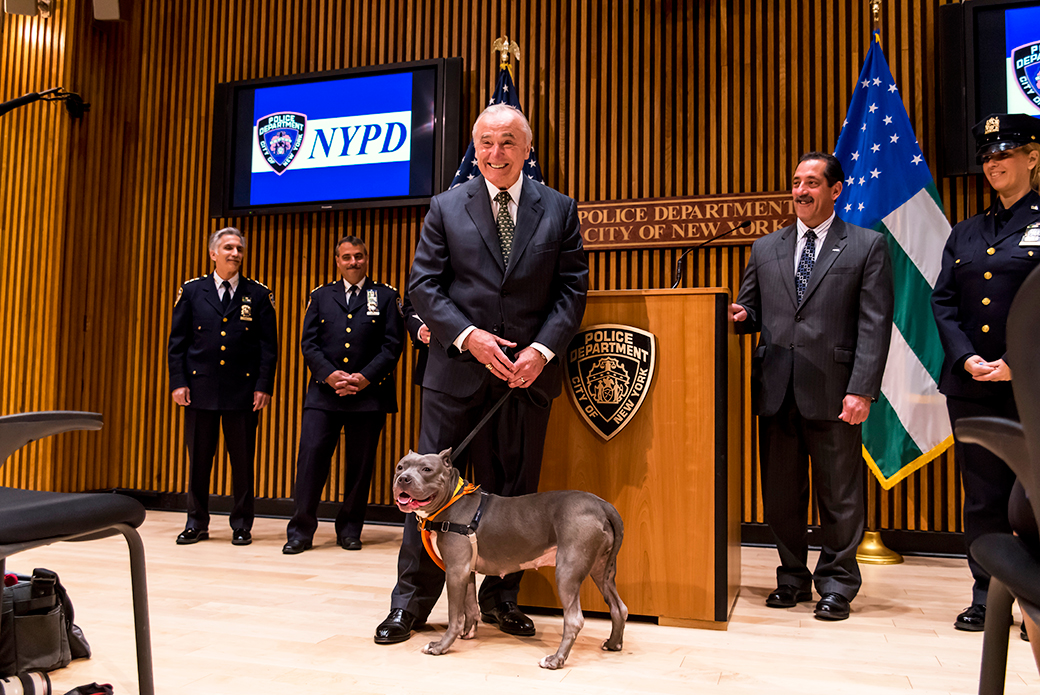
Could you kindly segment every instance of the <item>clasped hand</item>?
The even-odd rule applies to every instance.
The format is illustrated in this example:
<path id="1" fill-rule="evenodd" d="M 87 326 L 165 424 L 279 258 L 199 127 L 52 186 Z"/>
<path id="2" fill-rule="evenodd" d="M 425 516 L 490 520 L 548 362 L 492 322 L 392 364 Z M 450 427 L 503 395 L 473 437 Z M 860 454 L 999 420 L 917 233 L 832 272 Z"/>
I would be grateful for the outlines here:
<path id="1" fill-rule="evenodd" d="M 336 370 L 325 379 L 326 383 L 334 389 L 336 394 L 340 396 L 354 395 L 369 385 L 370 382 L 360 373 L 347 373 L 341 370 Z"/>
<path id="2" fill-rule="evenodd" d="M 545 359 L 541 352 L 530 346 L 524 348 L 517 355 L 515 361 L 508 358 L 503 351 L 502 347 L 515 348 L 517 344 L 480 329 L 474 329 L 467 337 L 463 345 L 479 362 L 483 364 L 498 378 L 506 382 L 510 388 L 528 388 L 535 382 L 545 365 Z"/>

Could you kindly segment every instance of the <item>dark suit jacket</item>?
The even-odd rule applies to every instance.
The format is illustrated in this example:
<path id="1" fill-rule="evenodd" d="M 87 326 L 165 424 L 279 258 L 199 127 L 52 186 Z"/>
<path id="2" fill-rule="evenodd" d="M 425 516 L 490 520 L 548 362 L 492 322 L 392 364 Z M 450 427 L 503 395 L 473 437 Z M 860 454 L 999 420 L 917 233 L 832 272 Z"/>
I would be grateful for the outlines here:
<path id="1" fill-rule="evenodd" d="M 380 411 L 386 413 L 397 412 L 397 405 L 394 372 L 403 347 L 403 326 L 398 293 L 394 288 L 367 280 L 361 294 L 348 306 L 343 281 L 334 281 L 312 291 L 303 324 L 301 350 L 312 377 L 303 407 L 337 411 Z M 340 396 L 324 380 L 337 369 L 350 373 L 360 372 L 371 384 L 354 395 Z M 375 308 L 370 311 L 368 299 L 370 292 L 374 293 Z"/>
<path id="2" fill-rule="evenodd" d="M 517 343 L 517 351 L 538 341 L 559 356 L 546 365 L 536 384 L 552 398 L 561 391 L 561 359 L 584 314 L 589 270 L 580 236 L 575 200 L 526 178 L 523 182 L 509 266 L 504 265 L 485 179 L 479 176 L 432 199 L 410 274 L 409 294 L 416 310 L 432 331 L 429 361 L 422 386 L 460 398 L 471 396 L 486 379 L 495 378 L 467 352 L 461 354 L 450 344 L 469 324 Z"/>
<path id="3" fill-rule="evenodd" d="M 171 391 L 185 386 L 190 389 L 191 408 L 206 410 L 252 409 L 254 390 L 272 395 L 278 348 L 276 317 L 272 293 L 264 286 L 245 277 L 241 278 L 228 310 L 224 313 L 212 276 L 205 275 L 183 284 L 174 307 L 168 347 L 168 358 Z"/>
<path id="4" fill-rule="evenodd" d="M 847 393 L 877 398 L 889 348 L 893 314 L 893 292 L 891 266 L 885 240 L 879 233 L 846 223 L 835 216 L 819 254 L 801 303 L 796 304 L 795 267 L 796 225 L 791 225 L 754 242 L 736 303 L 748 310 L 747 320 L 733 324 L 737 332 L 762 331 L 752 362 L 753 409 L 758 416 L 771 416 L 779 410 L 792 379 L 798 411 L 807 419 L 837 420 Z"/>
<path id="5" fill-rule="evenodd" d="M 429 354 L 428 345 L 421 340 L 418 334 L 419 330 L 425 323 L 415 311 L 406 289 L 402 308 L 406 330 L 409 335 L 416 354 L 416 361 L 413 373 L 413 381 L 415 385 L 422 386 Z"/>
<path id="6" fill-rule="evenodd" d="M 988 361 L 1006 358 L 1006 322 L 1011 303 L 1021 284 L 1040 261 L 1040 246 L 1021 246 L 1027 226 L 1040 224 L 1040 196 L 1031 190 L 1013 210 L 1014 214 L 997 234 L 994 219 L 995 207 L 959 223 L 952 230 L 944 249 L 941 270 L 932 294 L 932 307 L 945 355 L 939 386 L 940 391 L 947 396 L 967 398 L 1011 397 L 1010 382 L 977 382 L 963 368 L 965 359 L 975 354 Z"/>

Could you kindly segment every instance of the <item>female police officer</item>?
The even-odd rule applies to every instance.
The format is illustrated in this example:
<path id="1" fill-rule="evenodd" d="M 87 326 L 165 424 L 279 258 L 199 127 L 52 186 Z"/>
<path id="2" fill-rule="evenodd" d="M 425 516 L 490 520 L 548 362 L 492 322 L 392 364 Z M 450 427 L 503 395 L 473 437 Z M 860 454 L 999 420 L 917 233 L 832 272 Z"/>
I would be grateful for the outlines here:
<path id="1" fill-rule="evenodd" d="M 1008 365 L 1005 360 L 1005 325 L 1012 299 L 1029 272 L 1040 262 L 1040 133 L 1040 120 L 1021 114 L 996 114 L 975 125 L 972 131 L 978 144 L 977 158 L 997 197 L 987 212 L 974 216 L 954 226 L 944 249 L 941 268 L 932 296 L 932 306 L 945 354 L 939 388 L 945 395 L 952 424 L 961 417 L 996 416 L 1019 419 L 1011 386 L 1012 370 L 1027 365 Z M 964 533 L 966 546 L 985 533 L 1011 531 L 1008 520 L 1008 500 L 1016 477 L 1003 461 L 980 446 L 955 441 L 955 456 L 960 468 L 964 492 Z M 971 606 L 956 617 L 955 628 L 969 631 L 982 631 L 990 576 L 968 553 L 968 561 L 974 580 Z"/>

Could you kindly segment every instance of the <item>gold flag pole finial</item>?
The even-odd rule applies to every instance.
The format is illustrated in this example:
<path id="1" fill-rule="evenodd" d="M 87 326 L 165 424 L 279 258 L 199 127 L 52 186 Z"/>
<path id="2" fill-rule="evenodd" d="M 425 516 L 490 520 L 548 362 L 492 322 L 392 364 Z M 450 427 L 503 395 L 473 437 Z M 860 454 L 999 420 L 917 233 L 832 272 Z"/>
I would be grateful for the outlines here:
<path id="1" fill-rule="evenodd" d="M 514 56 L 517 61 L 521 60 L 520 48 L 516 42 L 510 42 L 507 36 L 503 36 L 496 39 L 492 46 L 493 52 L 500 52 L 500 69 L 505 69 L 509 70 L 511 75 L 510 52 Z"/>
<path id="2" fill-rule="evenodd" d="M 879 29 L 879 19 L 881 3 L 881 0 L 871 0 L 871 7 L 873 15 L 873 26 L 875 30 Z"/>

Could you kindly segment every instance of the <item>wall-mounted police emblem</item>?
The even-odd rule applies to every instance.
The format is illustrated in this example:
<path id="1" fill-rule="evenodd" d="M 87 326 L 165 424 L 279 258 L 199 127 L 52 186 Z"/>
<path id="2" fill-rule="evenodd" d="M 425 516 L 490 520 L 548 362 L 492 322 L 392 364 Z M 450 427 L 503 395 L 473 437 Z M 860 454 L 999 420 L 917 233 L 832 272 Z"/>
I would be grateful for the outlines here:
<path id="1" fill-rule="evenodd" d="M 608 441 L 619 433 L 633 418 L 638 411 L 651 385 L 656 363 L 656 341 L 653 334 L 630 326 L 611 324 L 600 324 L 582 328 L 571 342 L 567 355 L 568 389 L 582 417 L 599 436 Z"/>
<path id="2" fill-rule="evenodd" d="M 258 144 L 264 159 L 274 172 L 280 175 L 292 164 L 304 140 L 307 117 L 303 114 L 286 112 L 266 115 L 257 121 L 257 132 Z"/>
<path id="3" fill-rule="evenodd" d="M 1023 94 L 1036 106 L 1040 108 L 1040 67 L 1040 40 L 1015 48 L 1012 52 L 1012 61 L 1015 73 L 1016 81 Z"/>

